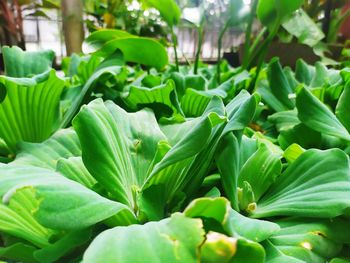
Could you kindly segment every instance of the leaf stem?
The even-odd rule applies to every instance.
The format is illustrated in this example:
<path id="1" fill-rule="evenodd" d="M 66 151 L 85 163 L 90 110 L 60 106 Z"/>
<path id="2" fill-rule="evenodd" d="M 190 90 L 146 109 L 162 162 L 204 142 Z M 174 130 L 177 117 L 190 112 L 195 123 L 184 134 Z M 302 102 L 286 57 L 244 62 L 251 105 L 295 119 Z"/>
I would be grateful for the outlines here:
<path id="1" fill-rule="evenodd" d="M 174 31 L 173 27 L 170 27 L 172 39 L 174 52 L 175 58 L 176 67 L 176 71 L 179 72 L 179 63 L 177 51 L 177 37 Z"/>
<path id="2" fill-rule="evenodd" d="M 217 63 L 217 70 L 216 75 L 217 73 L 217 78 L 218 84 L 220 84 L 221 78 L 220 76 L 221 72 L 220 63 L 221 65 L 221 55 L 222 43 L 223 37 L 225 33 L 228 28 L 229 24 L 229 19 L 225 24 L 222 30 L 220 31 L 218 41 L 218 53 L 217 58 L 218 56 Z"/>

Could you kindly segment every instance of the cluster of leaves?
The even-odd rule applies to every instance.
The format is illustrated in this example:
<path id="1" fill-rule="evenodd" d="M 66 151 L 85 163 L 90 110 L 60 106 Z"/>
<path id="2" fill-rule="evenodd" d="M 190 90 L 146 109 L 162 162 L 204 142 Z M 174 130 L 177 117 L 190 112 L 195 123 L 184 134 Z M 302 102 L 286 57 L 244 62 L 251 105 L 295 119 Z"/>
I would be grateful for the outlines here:
<path id="1" fill-rule="evenodd" d="M 3 48 L 6 76 L 0 76 L 0 235 L 0 258 L 16 262 L 255 262 L 347 262 L 350 240 L 347 231 L 349 227 L 350 188 L 349 157 L 350 126 L 349 91 L 350 70 L 327 69 L 321 63 L 311 66 L 299 60 L 294 70 L 282 67 L 276 58 L 263 67 L 259 74 L 221 64 L 219 83 L 215 66 L 200 65 L 196 75 L 190 66 L 169 67 L 165 48 L 156 41 L 116 30 L 103 30 L 91 34 L 86 41 L 98 50 L 90 55 L 71 57 L 64 62 L 64 78 L 59 77 L 51 67 L 53 55 L 50 51 L 24 52 L 18 48 Z M 251 94 L 247 91 L 253 79 L 257 81 Z"/>

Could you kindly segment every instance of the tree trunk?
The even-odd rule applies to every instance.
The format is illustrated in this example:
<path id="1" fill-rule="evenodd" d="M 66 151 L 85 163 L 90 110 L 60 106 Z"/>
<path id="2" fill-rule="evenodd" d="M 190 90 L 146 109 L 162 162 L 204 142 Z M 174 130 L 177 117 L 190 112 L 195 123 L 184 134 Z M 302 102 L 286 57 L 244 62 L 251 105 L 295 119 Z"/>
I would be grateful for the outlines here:
<path id="1" fill-rule="evenodd" d="M 83 20 L 83 4 L 82 0 L 61 0 L 62 13 L 63 29 L 66 47 L 66 51 L 68 56 L 74 53 L 81 53 L 82 49 L 82 44 L 84 39 Z"/>
<path id="2" fill-rule="evenodd" d="M 23 30 L 23 26 L 22 13 L 21 8 L 17 0 L 7 1 L 9 0 L 0 0 L 0 15 L 1 19 L 0 24 L 0 45 L 7 45 L 11 46 L 16 45 L 20 47 L 24 50 L 25 48 L 25 44 Z"/>

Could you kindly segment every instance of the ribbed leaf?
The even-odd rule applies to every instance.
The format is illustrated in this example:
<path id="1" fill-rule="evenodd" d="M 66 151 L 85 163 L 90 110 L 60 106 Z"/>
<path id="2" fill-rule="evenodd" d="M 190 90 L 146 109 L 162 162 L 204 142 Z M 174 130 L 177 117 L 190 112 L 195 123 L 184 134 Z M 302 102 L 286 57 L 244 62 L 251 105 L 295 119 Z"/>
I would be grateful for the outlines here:
<path id="1" fill-rule="evenodd" d="M 196 199 L 189 204 L 184 211 L 184 214 L 189 217 L 197 218 L 201 218 L 204 220 L 205 230 L 212 230 L 216 228 L 216 224 L 212 223 L 213 220 L 220 224 L 229 236 L 240 238 L 242 237 L 255 242 L 260 242 L 270 237 L 280 229 L 278 225 L 274 223 L 266 221 L 248 218 L 242 215 L 241 215 L 230 207 L 230 203 L 224 198 L 221 197 L 217 198 L 200 198 Z"/>
<path id="2" fill-rule="evenodd" d="M 131 86 L 127 94 L 124 99 L 125 103 L 133 110 L 139 110 L 145 107 L 152 108 L 156 115 L 160 117 L 160 116 L 169 117 L 175 115 L 183 115 L 182 111 L 180 108 L 176 93 L 175 84 L 172 80 L 168 80 L 165 84 L 157 86 L 150 88 L 145 87 Z"/>
<path id="3" fill-rule="evenodd" d="M 56 170 L 57 163 L 60 159 L 64 158 L 68 158 L 76 156 L 81 156 L 81 152 L 80 143 L 78 138 L 74 130 L 70 128 L 57 131 L 55 134 L 45 141 L 41 143 L 19 143 L 19 151 L 14 162 L 11 163 L 11 165 L 26 165 L 39 167 L 46 168 L 52 170 Z"/>
<path id="4" fill-rule="evenodd" d="M 298 116 L 301 121 L 306 125 L 312 129 L 319 132 L 329 135 L 335 136 L 345 140 L 350 141 L 350 134 L 346 129 L 331 111 L 327 106 L 320 101 L 309 91 L 305 88 L 300 88 L 297 94 L 297 98 L 296 103 L 298 111 Z"/>
<path id="5" fill-rule="evenodd" d="M 299 42 L 308 45 L 312 47 L 316 45 L 319 41 L 325 37 L 324 33 L 322 31 L 318 26 L 308 15 L 304 10 L 298 10 L 291 15 L 286 22 L 282 24 L 283 28 L 289 32 L 292 35 L 298 38 Z"/>
<path id="6" fill-rule="evenodd" d="M 277 112 L 269 116 L 268 115 L 268 120 L 273 123 L 274 123 L 276 127 L 279 132 L 293 128 L 294 126 L 299 124 L 300 122 L 299 118 L 298 120 L 297 112 L 296 110 L 293 110 L 289 111 L 285 111 Z"/>
<path id="7" fill-rule="evenodd" d="M 20 78 L 25 77 L 31 77 L 37 74 L 40 74 L 50 69 L 52 65 L 55 55 L 53 51 L 51 50 L 37 51 L 33 52 L 27 51 L 23 51 L 18 47 L 14 46 L 10 48 L 11 47 L 3 46 L 2 51 L 5 67 L 5 74 L 10 77 Z"/>
<path id="8" fill-rule="evenodd" d="M 181 107 L 184 113 L 187 117 L 198 117 L 202 115 L 205 110 L 211 99 L 215 96 L 221 97 L 222 99 L 226 98 L 227 94 L 226 92 L 220 89 L 209 90 L 205 91 L 192 89 L 193 88 L 190 88 L 186 89 L 185 93 L 181 100 Z"/>
<path id="9" fill-rule="evenodd" d="M 265 245 L 267 249 L 268 262 L 289 262 L 284 260 L 287 256 L 292 257 L 291 262 L 324 262 L 338 254 L 342 247 L 342 242 L 349 242 L 349 237 L 343 230 L 349 227 L 349 223 L 344 220 L 339 219 L 325 220 L 320 220 L 300 218 L 292 218 L 290 219 L 277 221 L 281 228 L 281 230 L 274 234 Z"/>
<path id="10" fill-rule="evenodd" d="M 110 58 L 106 58 L 102 63 L 97 66 L 84 84 L 79 93 L 75 96 L 73 96 L 70 108 L 68 110 L 63 117 L 63 119 L 60 124 L 60 128 L 66 128 L 70 123 L 74 117 L 81 106 L 84 100 L 85 99 L 89 98 L 96 82 L 103 76 L 110 75 L 114 76 L 120 73 L 122 69 L 121 64 L 122 66 L 123 62 L 120 58 L 119 54 L 117 52 L 116 57 L 110 55 Z"/>
<path id="11" fill-rule="evenodd" d="M 21 215 L 7 206 L 0 203 L 0 230 L 2 233 L 6 233 L 23 239 L 33 243 L 37 246 L 41 247 L 45 246 L 49 244 L 48 240 L 51 234 L 51 233 L 41 226 L 31 217 L 29 221 L 27 217 L 20 216 Z"/>
<path id="12" fill-rule="evenodd" d="M 71 157 L 67 159 L 62 158 L 58 160 L 57 164 L 57 168 L 56 171 L 63 175 L 67 178 L 80 183 L 88 188 L 92 188 L 97 182 L 95 178 L 91 176 L 91 175 L 85 167 L 81 157 Z"/>
<path id="13" fill-rule="evenodd" d="M 17 78 L 19 79 L 0 76 L 0 86 L 6 89 L 6 94 L 5 98 L 0 104 L 0 137 L 2 137 L 12 152 L 16 151 L 16 145 L 19 141 L 40 142 L 48 138 L 56 128 L 58 118 L 60 97 L 64 86 L 64 81 L 58 78 L 53 70 L 33 78 Z"/>
<path id="14" fill-rule="evenodd" d="M 0 182 L 1 186 L 0 193 L 6 191 L 3 197 L 5 203 L 12 201 L 13 197 L 22 191 L 29 191 L 35 198 L 36 202 L 35 209 L 31 209 L 39 223 L 49 228 L 64 230 L 69 230 L 82 229 L 119 214 L 123 219 L 125 224 L 134 223 L 135 219 L 128 207 L 120 203 L 114 202 L 103 197 L 76 182 L 67 179 L 59 174 L 46 169 L 26 166 L 16 166 L 12 167 L 9 166 L 5 167 L 1 167 L 1 173 Z"/>
<path id="15" fill-rule="evenodd" d="M 278 59 L 274 58 L 275 59 L 272 59 L 268 66 L 267 71 L 269 83 L 270 84 L 269 86 L 273 95 L 284 105 L 285 109 L 293 109 L 294 107 L 294 102 L 289 98 L 289 94 L 293 93 L 295 87 L 291 87 L 285 74 Z M 270 101 L 266 101 L 267 104 Z"/>
<path id="16" fill-rule="evenodd" d="M 119 201 L 134 209 L 136 192 L 140 190 L 146 178 L 151 167 L 151 163 L 157 151 L 158 142 L 166 139 L 160 130 L 152 112 L 148 110 L 144 110 L 136 113 L 128 113 L 111 102 L 104 103 L 99 98 L 87 106 L 83 106 L 81 110 L 74 120 L 73 125 L 79 137 L 82 147 L 83 154 L 82 155 L 84 163 L 92 176 L 112 194 L 114 199 Z"/>
<path id="17" fill-rule="evenodd" d="M 301 154 L 286 170 L 277 180 L 258 203 L 256 210 L 252 212 L 252 216 L 256 218 L 287 215 L 294 216 L 300 216 L 324 218 L 331 218 L 343 214 L 345 209 L 350 206 L 350 189 L 349 160 L 347 155 L 342 151 L 338 149 L 331 149 L 326 151 L 314 150 L 308 150 Z"/>
<path id="18" fill-rule="evenodd" d="M 82 263 L 116 262 L 133 263 L 140 263 L 145 262 L 145 259 L 150 262 L 184 262 L 193 263 L 198 262 L 199 252 L 199 248 L 204 240 L 204 231 L 202 228 L 201 220 L 187 218 L 183 215 L 174 213 L 171 217 L 158 222 L 151 222 L 144 225 L 134 225 L 126 227 L 118 227 L 105 231 L 96 237 L 85 252 Z"/>
<path id="19" fill-rule="evenodd" d="M 242 167 L 239 174 L 238 179 L 238 187 L 244 188 L 243 187 L 244 182 L 248 182 L 251 186 L 254 193 L 254 198 L 257 202 L 261 197 L 280 174 L 282 169 L 281 156 L 274 153 L 266 144 L 261 144 L 258 149 L 245 163 Z"/>
<path id="20" fill-rule="evenodd" d="M 336 116 L 348 131 L 350 131 L 350 102 L 349 104 L 350 98 L 350 82 L 349 82 L 345 85 L 344 90 L 338 101 L 335 112 Z"/>

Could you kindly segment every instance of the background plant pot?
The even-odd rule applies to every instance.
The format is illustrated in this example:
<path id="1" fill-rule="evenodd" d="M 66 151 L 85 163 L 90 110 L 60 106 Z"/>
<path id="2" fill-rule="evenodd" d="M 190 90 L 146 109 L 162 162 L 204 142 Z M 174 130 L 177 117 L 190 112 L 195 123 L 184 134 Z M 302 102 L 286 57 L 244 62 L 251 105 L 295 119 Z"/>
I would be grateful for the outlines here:
<path id="1" fill-rule="evenodd" d="M 288 43 L 272 42 L 269 47 L 267 54 L 265 58 L 265 62 L 269 61 L 274 57 L 279 57 L 280 61 L 283 66 L 289 66 L 294 68 L 296 63 L 297 59 L 301 58 L 309 64 L 313 64 L 321 59 L 314 53 L 312 48 L 306 45 L 297 43 Z M 244 46 L 242 44 L 239 49 L 239 61 L 243 61 Z"/>
<path id="2" fill-rule="evenodd" d="M 280 57 L 281 64 L 285 66 L 289 66 L 293 68 L 295 67 L 296 61 L 300 58 L 310 64 L 314 64 L 315 62 L 319 61 L 320 57 L 315 54 L 312 48 L 306 45 L 297 43 L 286 43 L 272 42 L 269 48 L 265 61 L 269 61 L 272 57 Z"/>
<path id="3" fill-rule="evenodd" d="M 240 66 L 240 60 L 241 62 L 239 52 L 236 52 L 232 51 L 230 52 L 224 52 L 223 57 L 223 59 L 227 60 L 230 65 L 234 67 L 236 67 Z"/>
<path id="4" fill-rule="evenodd" d="M 339 43 L 335 43 L 337 44 L 328 44 L 328 48 L 330 52 L 331 53 L 326 55 L 328 56 L 334 60 L 339 61 L 341 57 L 342 51 L 344 47 L 344 45 Z"/>

